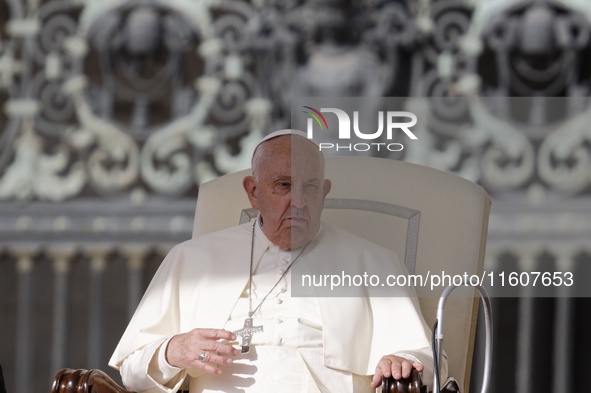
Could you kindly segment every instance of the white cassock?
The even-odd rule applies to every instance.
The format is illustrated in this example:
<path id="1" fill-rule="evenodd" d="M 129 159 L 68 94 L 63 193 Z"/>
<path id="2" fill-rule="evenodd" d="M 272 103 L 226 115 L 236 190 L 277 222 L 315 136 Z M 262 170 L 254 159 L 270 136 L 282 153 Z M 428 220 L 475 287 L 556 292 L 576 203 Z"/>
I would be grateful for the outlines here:
<path id="1" fill-rule="evenodd" d="M 173 335 L 197 328 L 223 328 L 232 332 L 242 327 L 249 310 L 248 287 L 252 227 L 250 223 L 202 236 L 183 243 L 172 249 L 155 275 L 108 365 L 121 370 L 122 380 L 128 389 L 140 392 L 175 392 L 182 388 L 192 392 L 296 393 L 373 392 L 369 385 L 378 362 L 385 354 L 394 354 L 424 363 L 423 382 L 430 383 L 432 379 L 432 360 L 429 339 L 430 331 L 422 318 L 416 297 L 291 297 L 291 270 L 281 279 L 283 272 L 300 250 L 291 253 L 280 249 L 267 239 L 256 224 L 253 257 L 254 268 L 252 302 L 254 309 L 269 294 L 252 318 L 255 326 L 263 326 L 263 332 L 254 334 L 250 353 L 238 355 L 232 365 L 217 366 L 224 370 L 221 376 L 207 375 L 200 370 L 181 370 L 167 364 L 164 354 L 167 343 Z M 335 264 L 339 261 L 354 261 L 354 273 L 379 272 L 398 275 L 406 272 L 396 255 L 390 251 L 324 222 L 322 228 L 295 263 L 311 274 L 318 273 L 321 263 Z M 444 363 L 441 378 L 446 378 L 447 371 Z"/>

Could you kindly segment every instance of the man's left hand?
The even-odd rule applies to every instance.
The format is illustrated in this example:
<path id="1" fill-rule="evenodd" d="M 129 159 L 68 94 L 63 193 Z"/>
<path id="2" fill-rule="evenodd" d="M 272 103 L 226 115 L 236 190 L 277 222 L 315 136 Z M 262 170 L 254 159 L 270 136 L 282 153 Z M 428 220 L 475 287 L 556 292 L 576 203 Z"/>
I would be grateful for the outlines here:
<path id="1" fill-rule="evenodd" d="M 423 371 L 424 365 L 419 362 L 414 362 L 405 358 L 393 355 L 385 355 L 378 363 L 371 385 L 374 389 L 381 385 L 382 381 L 382 377 L 388 378 L 392 375 L 397 381 L 401 378 L 408 378 L 411 374 L 413 367 L 419 371 Z"/>

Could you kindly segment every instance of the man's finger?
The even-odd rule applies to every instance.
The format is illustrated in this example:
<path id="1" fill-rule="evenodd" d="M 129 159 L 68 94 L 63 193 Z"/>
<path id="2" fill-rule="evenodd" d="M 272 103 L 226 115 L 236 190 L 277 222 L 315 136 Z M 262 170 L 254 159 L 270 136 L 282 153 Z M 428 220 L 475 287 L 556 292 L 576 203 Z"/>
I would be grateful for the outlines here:
<path id="1" fill-rule="evenodd" d="M 401 364 L 401 374 L 403 378 L 407 378 L 410 376 L 412 369 L 413 366 L 411 362 L 407 360 L 403 360 Z"/>
<path id="2" fill-rule="evenodd" d="M 392 374 L 391 369 L 392 371 L 392 360 L 387 357 L 385 357 L 380 360 L 376 369 L 376 373 L 381 371 L 381 375 L 382 375 L 387 378 L 391 376 Z"/>
<path id="3" fill-rule="evenodd" d="M 204 350 L 209 351 L 216 352 L 224 354 L 232 355 L 234 356 L 238 354 L 238 350 L 228 344 L 221 343 L 217 341 L 208 340 L 203 342 L 201 346 Z"/>
<path id="4" fill-rule="evenodd" d="M 376 372 L 370 385 L 372 389 L 374 389 L 381 385 L 383 376 L 381 372 L 378 370 L 376 370 Z"/>
<path id="5" fill-rule="evenodd" d="M 398 380 L 402 377 L 402 363 L 399 357 L 393 357 L 391 360 L 391 365 L 389 374 L 395 379 Z"/>
<path id="6" fill-rule="evenodd" d="M 220 375 L 223 371 L 209 364 L 204 361 L 194 360 L 190 365 L 190 367 L 194 369 L 198 369 L 210 374 L 216 375 Z"/>
<path id="7" fill-rule="evenodd" d="M 199 331 L 199 332 L 202 337 L 217 340 L 221 339 L 230 340 L 235 340 L 237 336 L 233 333 L 229 331 L 222 329 L 195 329 Z"/>
<path id="8" fill-rule="evenodd" d="M 213 353 L 205 352 L 205 357 L 203 361 L 203 362 L 212 363 L 223 365 L 226 364 L 230 364 L 232 363 L 232 359 L 227 357 L 221 356 L 217 354 Z"/>
<path id="9" fill-rule="evenodd" d="M 240 351 L 229 344 L 221 343 L 218 347 L 218 348 L 217 352 L 233 356 L 237 356 L 240 352 Z"/>

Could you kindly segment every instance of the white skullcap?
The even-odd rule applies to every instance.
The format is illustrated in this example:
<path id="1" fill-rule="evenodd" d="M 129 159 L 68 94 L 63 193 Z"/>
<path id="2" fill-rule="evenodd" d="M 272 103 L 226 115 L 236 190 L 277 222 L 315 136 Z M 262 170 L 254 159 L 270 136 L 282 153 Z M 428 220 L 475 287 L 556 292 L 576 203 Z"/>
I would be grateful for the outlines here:
<path id="1" fill-rule="evenodd" d="M 259 146 L 268 140 L 276 138 L 280 136 L 287 135 L 292 135 L 299 136 L 309 141 L 318 147 L 318 143 L 312 139 L 308 139 L 306 133 L 302 131 L 293 129 L 284 129 L 282 130 L 275 131 L 265 136 L 257 145 L 254 150 L 255 152 Z"/>
<path id="2" fill-rule="evenodd" d="M 258 149 L 261 145 L 267 141 L 281 136 L 288 135 L 298 136 L 303 138 L 313 144 L 318 148 L 320 144 L 313 139 L 308 139 L 306 133 L 300 130 L 292 129 L 281 129 L 283 130 L 278 130 L 271 133 L 265 136 L 255 147 L 253 151 L 252 159 L 253 159 Z"/>
<path id="3" fill-rule="evenodd" d="M 263 138 L 254 148 L 252 155 L 253 158 L 259 146 L 271 139 L 277 138 L 284 135 L 291 135 L 300 136 L 309 142 L 314 144 L 314 146 L 319 147 L 318 143 L 313 139 L 308 139 L 308 135 L 303 131 L 297 130 L 293 130 L 289 128 L 282 130 L 274 131 L 268 135 Z"/>

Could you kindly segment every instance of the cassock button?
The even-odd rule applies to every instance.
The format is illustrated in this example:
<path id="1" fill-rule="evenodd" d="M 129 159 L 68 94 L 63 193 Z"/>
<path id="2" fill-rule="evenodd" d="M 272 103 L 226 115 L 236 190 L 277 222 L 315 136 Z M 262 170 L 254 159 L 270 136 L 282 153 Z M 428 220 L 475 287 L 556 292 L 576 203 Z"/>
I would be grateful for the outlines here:
<path id="1" fill-rule="evenodd" d="M 275 338 L 274 336 L 273 343 L 275 345 L 281 345 L 283 341 L 283 339 L 281 337 L 277 336 Z"/>
<path id="2" fill-rule="evenodd" d="M 283 302 L 280 298 L 276 298 L 275 300 L 276 304 L 282 304 Z"/>
<path id="3" fill-rule="evenodd" d="M 276 317 L 275 320 L 277 324 L 280 324 L 284 322 L 282 318 L 280 317 Z"/>
<path id="4" fill-rule="evenodd" d="M 278 271 L 279 274 L 282 275 L 285 273 L 286 269 L 284 268 L 280 268 Z"/>
<path id="5" fill-rule="evenodd" d="M 281 263 L 284 265 L 289 265 L 290 261 L 290 260 L 285 258 L 281 260 Z"/>

